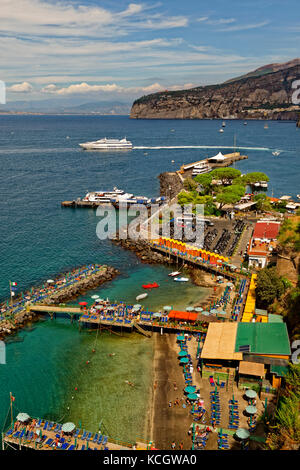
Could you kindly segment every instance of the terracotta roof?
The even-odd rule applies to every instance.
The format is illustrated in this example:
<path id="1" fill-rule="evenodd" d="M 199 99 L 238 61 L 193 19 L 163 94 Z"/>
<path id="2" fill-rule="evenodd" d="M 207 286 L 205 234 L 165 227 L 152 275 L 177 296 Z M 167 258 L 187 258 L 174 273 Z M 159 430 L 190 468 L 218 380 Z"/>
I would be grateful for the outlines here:
<path id="1" fill-rule="evenodd" d="M 254 229 L 253 238 L 257 238 L 276 239 L 279 231 L 280 226 L 280 222 L 275 222 L 272 221 L 268 222 L 257 222 Z"/>

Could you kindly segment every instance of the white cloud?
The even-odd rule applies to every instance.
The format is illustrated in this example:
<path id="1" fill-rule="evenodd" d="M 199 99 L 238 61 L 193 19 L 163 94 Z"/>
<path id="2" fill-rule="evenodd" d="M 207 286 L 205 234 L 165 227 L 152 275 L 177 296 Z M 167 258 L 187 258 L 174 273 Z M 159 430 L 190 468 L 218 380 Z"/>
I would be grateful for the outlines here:
<path id="1" fill-rule="evenodd" d="M 169 17 L 163 14 L 151 15 L 146 11 L 150 8 L 141 4 L 131 3 L 124 11 L 113 12 L 99 6 L 74 4 L 66 0 L 55 2 L 47 0 L 22 0 L 22 7 L 20 7 L 20 0 L 1 0 L 0 18 L 1 24 L 1 31 L 13 35 L 17 34 L 27 35 L 31 37 L 38 36 L 50 37 L 56 35 L 61 37 L 71 36 L 75 37 L 86 36 L 99 38 L 124 36 L 130 31 L 145 29 L 162 29 L 186 26 L 187 18 L 180 16 Z"/>
<path id="2" fill-rule="evenodd" d="M 8 91 L 15 93 L 28 93 L 34 90 L 31 84 L 27 82 L 23 82 L 23 83 L 16 84 L 11 86 L 7 88 L 7 92 Z"/>
<path id="3" fill-rule="evenodd" d="M 237 25 L 219 29 L 220 32 L 227 32 L 244 31 L 253 29 L 260 28 L 269 24 L 271 22 L 266 20 L 267 21 L 265 21 L 258 23 L 242 25 L 242 24 Z"/>
<path id="4" fill-rule="evenodd" d="M 101 85 L 91 85 L 85 82 L 81 82 L 83 83 L 70 85 L 67 87 L 59 88 L 54 84 L 50 84 L 44 87 L 41 91 L 48 94 L 54 94 L 60 96 L 84 94 L 103 93 L 113 93 L 126 94 L 130 95 L 139 94 L 143 93 L 148 94 L 154 93 L 166 90 L 166 89 L 171 90 L 187 89 L 197 86 L 192 83 L 187 83 L 183 85 L 176 85 L 166 86 L 156 82 L 150 85 L 145 86 L 127 87 L 120 86 L 114 83 Z"/>

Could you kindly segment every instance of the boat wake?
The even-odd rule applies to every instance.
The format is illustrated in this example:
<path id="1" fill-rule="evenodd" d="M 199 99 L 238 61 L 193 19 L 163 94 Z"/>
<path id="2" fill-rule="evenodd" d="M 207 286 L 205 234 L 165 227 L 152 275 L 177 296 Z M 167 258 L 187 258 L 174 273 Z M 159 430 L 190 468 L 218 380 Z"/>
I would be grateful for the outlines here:
<path id="1" fill-rule="evenodd" d="M 225 145 L 220 146 L 202 145 L 204 146 L 198 145 L 200 146 L 135 146 L 134 145 L 133 150 L 151 150 L 172 149 L 220 149 L 241 150 L 246 150 L 267 151 L 271 151 L 272 149 L 265 147 L 253 147 L 235 146 L 237 147 L 229 146 L 223 146 Z"/>

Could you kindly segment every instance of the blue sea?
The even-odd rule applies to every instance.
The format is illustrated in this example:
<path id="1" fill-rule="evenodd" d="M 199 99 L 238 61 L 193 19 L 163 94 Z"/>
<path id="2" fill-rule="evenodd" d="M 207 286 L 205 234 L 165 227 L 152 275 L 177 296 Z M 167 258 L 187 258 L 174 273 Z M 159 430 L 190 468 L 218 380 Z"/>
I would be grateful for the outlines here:
<path id="1" fill-rule="evenodd" d="M 94 209 L 70 209 L 61 207 L 61 201 L 72 200 L 85 195 L 87 191 L 110 189 L 115 186 L 136 194 L 154 197 L 159 195 L 159 183 L 157 176 L 162 172 L 177 169 L 183 164 L 233 150 L 234 141 L 249 158 L 234 165 L 243 172 L 264 171 L 270 178 L 268 193 L 278 197 L 286 193 L 294 197 L 300 192 L 299 181 L 300 131 L 293 122 L 269 122 L 266 130 L 262 121 L 249 121 L 246 127 L 242 121 L 227 121 L 224 133 L 219 133 L 222 121 L 132 120 L 128 117 L 76 116 L 0 116 L 0 203 L 1 225 L 0 254 L 0 300 L 9 297 L 8 280 L 17 282 L 20 290 L 39 284 L 65 270 L 88 263 L 104 263 L 115 266 L 122 274 L 112 282 L 87 295 L 88 300 L 95 292 L 113 299 L 133 302 L 142 291 L 141 284 L 156 281 L 162 286 L 150 294 L 144 305 L 154 310 L 167 303 L 181 309 L 205 295 L 205 289 L 193 286 L 175 286 L 167 275 L 169 271 L 167 267 L 142 265 L 133 253 L 127 252 L 107 241 L 100 241 L 95 234 L 99 219 Z M 146 420 L 147 401 L 151 390 L 151 370 L 153 347 L 151 340 L 134 335 L 121 338 L 107 335 L 96 338 L 94 334 L 82 333 L 66 319 L 45 320 L 18 334 L 18 341 L 7 344 L 7 365 L 0 365 L 0 425 L 4 422 L 9 402 L 9 391 L 16 396 L 16 409 L 52 419 L 72 420 L 96 432 L 102 420 L 112 436 L 125 440 L 147 437 Z M 105 136 L 111 138 L 127 137 L 137 149 L 123 152 L 85 152 L 77 145 L 81 142 L 95 140 Z M 86 362 L 95 343 L 97 347 L 88 368 Z M 134 381 L 137 386 L 133 389 L 125 385 L 125 380 Z M 282 150 L 279 157 L 272 156 L 273 150 Z M 115 352 L 113 359 L 108 355 Z"/>

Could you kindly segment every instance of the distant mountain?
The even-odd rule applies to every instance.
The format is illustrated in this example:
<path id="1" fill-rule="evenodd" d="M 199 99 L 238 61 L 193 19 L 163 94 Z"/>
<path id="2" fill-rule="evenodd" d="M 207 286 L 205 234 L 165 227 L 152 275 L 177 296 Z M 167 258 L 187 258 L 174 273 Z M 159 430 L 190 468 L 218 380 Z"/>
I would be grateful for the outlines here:
<path id="1" fill-rule="evenodd" d="M 245 75 L 233 79 L 221 84 L 198 87 L 186 90 L 172 91 L 166 91 L 144 96 L 135 101 L 132 106 L 130 117 L 137 119 L 227 119 L 270 119 L 297 120 L 300 107 L 293 104 L 291 100 L 293 92 L 292 83 L 300 78 L 300 58 L 283 64 L 269 64 Z"/>
<path id="2" fill-rule="evenodd" d="M 88 114 L 111 115 L 125 115 L 130 113 L 130 103 L 114 101 L 93 102 L 74 104 L 74 100 L 70 98 L 63 101 L 53 99 L 36 101 L 24 101 L 8 102 L 5 106 L 1 105 L 0 112 L 11 113 L 48 113 L 53 114 L 57 113 L 62 114 Z"/>

